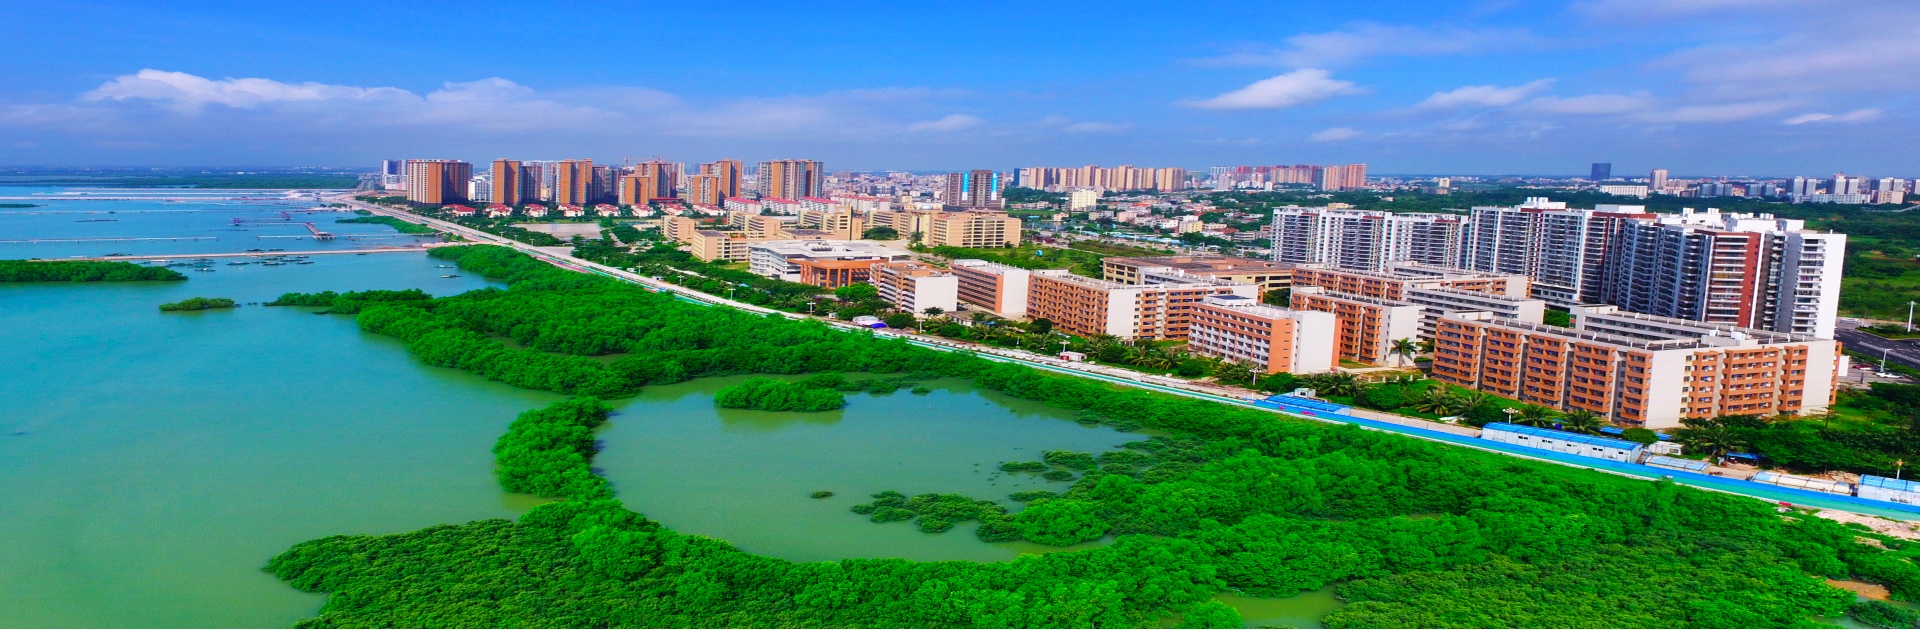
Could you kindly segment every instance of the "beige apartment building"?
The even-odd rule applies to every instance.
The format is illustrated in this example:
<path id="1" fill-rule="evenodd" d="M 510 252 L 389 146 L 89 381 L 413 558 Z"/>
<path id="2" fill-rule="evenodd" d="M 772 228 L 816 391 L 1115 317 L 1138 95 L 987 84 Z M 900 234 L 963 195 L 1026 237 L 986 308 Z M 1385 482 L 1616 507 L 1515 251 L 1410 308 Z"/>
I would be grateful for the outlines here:
<path id="1" fill-rule="evenodd" d="M 1575 328 L 1568 329 L 1495 318 L 1485 313 L 1455 313 L 1442 318 L 1438 329 L 1432 376 L 1439 380 L 1565 411 L 1581 409 L 1602 415 L 1617 423 L 1656 429 L 1678 428 L 1682 419 L 1734 415 L 1812 414 L 1825 412 L 1832 402 L 1840 364 L 1840 344 L 1832 339 L 1625 312 L 1610 306 L 1573 307 Z"/>
<path id="2" fill-rule="evenodd" d="M 878 291 L 880 298 L 892 304 L 900 311 L 918 316 L 928 308 L 938 308 L 945 312 L 957 311 L 958 277 L 949 270 L 936 268 L 919 262 L 902 261 L 893 262 L 875 263 L 871 265 L 871 282 Z"/>
<path id="3" fill-rule="evenodd" d="M 687 239 L 683 241 L 687 246 L 687 251 L 701 260 L 735 262 L 747 261 L 750 257 L 750 246 L 768 239 L 744 238 L 739 233 L 697 229 L 690 232 Z"/>
<path id="4" fill-rule="evenodd" d="M 1524 298 L 1528 296 L 1529 281 L 1526 275 L 1474 271 L 1406 262 L 1389 262 L 1382 271 L 1364 271 L 1334 268 L 1326 265 L 1299 265 L 1292 272 L 1292 285 L 1324 287 L 1328 291 L 1394 301 L 1404 300 L 1410 288 L 1445 288 Z"/>
<path id="5" fill-rule="evenodd" d="M 1252 284 L 1258 287 L 1261 297 L 1271 291 L 1291 288 L 1294 265 L 1263 260 L 1222 256 L 1165 256 L 1134 258 L 1109 257 L 1102 260 L 1102 278 L 1126 284 L 1142 284 L 1149 275 L 1171 273 L 1175 270 L 1187 276 Z"/>
<path id="6" fill-rule="evenodd" d="M 1234 295 L 1207 296 L 1194 309 L 1188 340 L 1188 351 L 1198 355 L 1251 363 L 1265 373 L 1288 373 L 1305 374 L 1331 371 L 1338 360 L 1335 342 L 1336 316 L 1331 313 L 1285 309 L 1261 304 L 1258 300 Z"/>
<path id="7" fill-rule="evenodd" d="M 864 237 L 867 227 L 867 220 L 864 216 L 848 211 L 833 211 L 803 210 L 798 217 L 798 226 L 819 230 L 828 234 L 828 238 L 843 240 L 858 240 Z"/>
<path id="8" fill-rule="evenodd" d="M 1021 220 L 999 212 L 955 212 L 908 211 L 904 212 L 874 212 L 874 224 L 890 226 L 904 238 L 910 238 L 918 232 L 922 244 L 932 247 L 939 246 L 982 248 L 1014 247 L 1021 244 Z"/>
<path id="9" fill-rule="evenodd" d="M 1185 278 L 1158 284 L 1131 285 L 1074 275 L 1065 270 L 1052 269 L 1031 271 L 1027 313 L 1030 318 L 1048 318 L 1058 329 L 1085 336 L 1106 334 L 1125 339 L 1186 339 L 1192 322 L 1194 308 L 1208 295 L 1234 295 L 1257 299 L 1257 288 L 1247 284 L 1198 278 Z"/>
<path id="10" fill-rule="evenodd" d="M 956 259 L 949 263 L 950 270 L 958 280 L 958 299 L 967 304 L 1007 318 L 1023 318 L 1027 313 L 1032 271 L 1026 269 L 975 259 Z"/>

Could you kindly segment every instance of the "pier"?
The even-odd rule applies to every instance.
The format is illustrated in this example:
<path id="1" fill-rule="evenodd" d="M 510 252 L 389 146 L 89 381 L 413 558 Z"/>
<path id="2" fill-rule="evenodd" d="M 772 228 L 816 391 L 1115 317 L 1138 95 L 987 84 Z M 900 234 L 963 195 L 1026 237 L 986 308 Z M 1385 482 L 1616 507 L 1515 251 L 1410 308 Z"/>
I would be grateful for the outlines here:
<path id="1" fill-rule="evenodd" d="M 195 236 L 191 237 L 111 237 L 89 238 L 56 238 L 34 239 L 14 239 L 0 240 L 0 243 L 65 243 L 98 242 L 154 241 L 184 241 L 219 240 L 217 236 Z"/>
<path id="2" fill-rule="evenodd" d="M 163 260 L 209 258 L 227 258 L 308 255 L 329 255 L 419 252 L 425 252 L 429 248 L 421 247 L 384 247 L 379 248 L 336 250 L 286 251 L 192 254 L 173 254 L 129 255 L 77 258 L 68 260 L 125 261 L 150 260 Z"/>

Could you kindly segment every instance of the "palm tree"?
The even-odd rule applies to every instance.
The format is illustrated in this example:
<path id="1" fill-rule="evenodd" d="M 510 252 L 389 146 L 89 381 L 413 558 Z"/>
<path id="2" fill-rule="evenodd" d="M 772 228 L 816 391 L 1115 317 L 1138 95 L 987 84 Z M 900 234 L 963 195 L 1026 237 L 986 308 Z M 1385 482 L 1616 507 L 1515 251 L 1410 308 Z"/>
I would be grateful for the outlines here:
<path id="1" fill-rule="evenodd" d="M 1552 410 L 1542 406 L 1529 404 L 1521 406 L 1516 423 L 1536 427 L 1547 427 L 1553 424 L 1555 414 Z"/>
<path id="2" fill-rule="evenodd" d="M 1598 433 L 1604 424 L 1599 414 L 1585 409 L 1576 409 L 1565 414 L 1560 421 L 1563 429 L 1570 431 L 1589 434 Z"/>
<path id="3" fill-rule="evenodd" d="M 1242 361 L 1233 361 L 1219 363 L 1213 370 L 1214 377 L 1221 382 L 1232 382 L 1237 383 L 1250 381 L 1256 368 L 1250 363 Z"/>
<path id="4" fill-rule="evenodd" d="M 1418 345 L 1411 338 L 1402 338 L 1397 340 L 1393 340 L 1390 345 L 1390 354 L 1396 355 L 1403 361 L 1409 360 L 1413 359 L 1418 352 Z"/>
<path id="5" fill-rule="evenodd" d="M 926 307 L 922 312 L 928 317 L 937 317 L 945 313 L 945 310 L 939 307 Z"/>
<path id="6" fill-rule="evenodd" d="M 1442 386 L 1436 384 L 1427 388 L 1421 398 L 1414 403 L 1414 408 L 1419 411 L 1444 416 L 1452 415 L 1461 410 L 1461 399 Z"/>
<path id="7" fill-rule="evenodd" d="M 1458 406 L 1456 407 L 1461 413 L 1481 406 L 1485 404 L 1490 400 L 1490 396 L 1482 392 L 1469 390 L 1456 393 L 1454 396 Z"/>
<path id="8" fill-rule="evenodd" d="M 1356 395 L 1360 389 L 1360 384 L 1351 373 L 1343 372 L 1334 372 L 1316 376 L 1313 383 L 1318 394 L 1322 396 L 1341 396 L 1348 397 Z"/>
<path id="9" fill-rule="evenodd" d="M 1683 429 L 1676 432 L 1679 439 L 1688 449 L 1707 452 L 1709 459 L 1716 458 L 1728 451 L 1741 447 L 1732 430 L 1724 426 L 1713 425 L 1700 428 Z"/>

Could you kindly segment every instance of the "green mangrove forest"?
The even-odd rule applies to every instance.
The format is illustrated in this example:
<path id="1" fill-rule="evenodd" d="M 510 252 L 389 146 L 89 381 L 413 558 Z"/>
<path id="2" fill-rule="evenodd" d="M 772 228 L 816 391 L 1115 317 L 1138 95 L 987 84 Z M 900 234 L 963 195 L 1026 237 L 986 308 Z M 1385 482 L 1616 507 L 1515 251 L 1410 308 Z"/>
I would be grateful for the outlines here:
<path id="1" fill-rule="evenodd" d="M 163 267 L 148 267 L 133 263 L 117 261 L 66 261 L 0 260 L 0 282 L 31 282 L 54 281 L 88 282 L 105 281 L 177 281 L 188 279 L 185 275 Z"/>
<path id="2" fill-rule="evenodd" d="M 696 305 L 610 280 L 558 270 L 504 248 L 474 245 L 431 252 L 510 286 L 439 298 L 362 302 L 356 320 L 364 330 L 400 339 L 422 361 L 574 398 L 520 415 L 494 447 L 502 488 L 555 499 L 514 520 L 492 519 L 392 535 L 341 535 L 295 545 L 265 567 L 297 589 L 331 595 L 304 627 L 1156 627 L 1175 620 L 1191 627 L 1238 627 L 1242 619 L 1215 594 L 1283 597 L 1332 586 L 1345 604 L 1322 619 L 1332 627 L 1806 627 L 1854 611 L 1881 620 L 1901 617 L 1828 584 L 1829 577 L 1885 585 L 1896 599 L 1920 598 L 1920 546 L 1753 499 L 1537 462 L 1050 373 L 789 319 Z M 1064 546 L 1106 539 L 1102 545 L 993 563 L 860 559 L 800 563 L 746 553 L 721 540 L 673 531 L 620 502 L 611 486 L 592 471 L 593 433 L 610 409 L 601 399 L 629 396 L 647 385 L 721 374 L 814 375 L 829 381 L 840 372 L 935 375 L 1078 412 L 1082 421 L 1152 429 L 1153 436 L 1105 453 L 1050 451 L 1034 462 L 1008 462 L 1010 474 L 1067 474 L 1075 480 L 1064 492 L 1030 491 L 1002 498 L 862 489 L 874 498 L 855 509 L 880 527 L 915 527 L 932 533 L 971 525 L 979 538 Z"/>
<path id="3" fill-rule="evenodd" d="M 212 298 L 194 297 L 176 302 L 160 304 L 158 308 L 162 312 L 196 311 L 216 309 L 229 309 L 237 307 L 235 301 L 228 298 Z"/>

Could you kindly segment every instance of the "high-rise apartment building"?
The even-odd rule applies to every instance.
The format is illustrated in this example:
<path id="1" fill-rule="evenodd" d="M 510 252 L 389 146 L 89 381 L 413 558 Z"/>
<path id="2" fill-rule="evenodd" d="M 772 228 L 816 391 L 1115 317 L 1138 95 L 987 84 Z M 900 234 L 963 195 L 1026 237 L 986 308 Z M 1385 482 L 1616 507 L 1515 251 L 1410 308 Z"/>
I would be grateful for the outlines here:
<path id="1" fill-rule="evenodd" d="M 1413 261 L 1435 265 L 1452 265 L 1458 257 L 1462 219 L 1455 215 L 1286 207 L 1275 210 L 1273 218 L 1273 257 L 1276 262 L 1299 264 L 1330 264 L 1341 268 L 1378 270 L 1391 261 Z"/>
<path id="2" fill-rule="evenodd" d="M 1531 197 L 1515 207 L 1475 207 L 1463 228 L 1458 267 L 1479 271 L 1527 275 L 1533 279 L 1533 296 L 1562 307 L 1603 302 L 1607 291 L 1609 259 L 1614 256 L 1617 237 L 1627 220 L 1654 218 L 1641 206 L 1601 205 L 1591 210 L 1567 208 L 1565 203 Z"/>
<path id="3" fill-rule="evenodd" d="M 1863 194 L 1865 182 L 1865 177 L 1848 176 L 1843 173 L 1836 173 L 1829 181 L 1828 188 L 1829 194 L 1840 195 L 1854 195 Z"/>
<path id="4" fill-rule="evenodd" d="M 786 199 L 825 196 L 824 183 L 824 163 L 816 161 L 787 159 L 762 162 L 758 164 L 756 185 L 759 196 Z"/>
<path id="5" fill-rule="evenodd" d="M 1138 168 L 1131 165 L 1124 165 L 1110 168 L 1091 165 L 1076 168 L 1032 167 L 1019 169 L 1015 172 L 1016 186 L 1057 191 L 1078 188 L 1089 188 L 1103 190 L 1155 190 L 1164 191 L 1185 190 L 1190 186 L 1188 172 L 1181 168 Z"/>
<path id="6" fill-rule="evenodd" d="M 633 174 L 649 178 L 653 187 L 648 193 L 652 199 L 664 199 L 675 198 L 679 179 L 679 164 L 656 160 L 651 160 L 634 165 Z"/>
<path id="7" fill-rule="evenodd" d="M 718 206 L 722 205 L 727 197 L 724 193 L 722 178 L 716 175 L 703 174 L 687 176 L 687 198 L 689 202 L 698 205 Z"/>
<path id="8" fill-rule="evenodd" d="M 1320 189 L 1330 191 L 1336 191 L 1360 189 L 1366 186 L 1367 164 L 1349 164 L 1347 165 L 1333 165 L 1325 166 L 1320 170 L 1318 184 Z"/>
<path id="9" fill-rule="evenodd" d="M 469 183 L 472 178 L 472 164 L 463 161 L 431 159 L 427 160 L 407 160 L 407 197 L 410 205 L 437 207 L 442 205 L 462 203 L 466 201 Z"/>
<path id="10" fill-rule="evenodd" d="M 496 159 L 491 166 L 491 203 L 515 206 L 522 204 L 524 200 L 525 173 L 520 160 Z"/>
<path id="11" fill-rule="evenodd" d="M 550 201 L 562 205 L 584 205 L 589 203 L 594 181 L 592 160 L 581 159 L 579 160 L 566 160 L 550 163 L 553 172 L 554 182 Z"/>
<path id="12" fill-rule="evenodd" d="M 654 175 L 629 174 L 621 176 L 617 194 L 619 204 L 640 208 L 650 205 L 654 200 L 659 198 L 657 179 Z"/>
<path id="13" fill-rule="evenodd" d="M 731 159 L 723 159 L 700 165 L 700 174 L 718 177 L 722 198 L 738 196 L 740 192 L 740 185 L 743 175 L 742 161 Z"/>
<path id="14" fill-rule="evenodd" d="M 1590 175 L 1589 179 L 1593 181 L 1603 181 L 1611 179 L 1611 163 L 1596 162 L 1591 165 Z"/>
<path id="15" fill-rule="evenodd" d="M 701 164 L 699 168 L 699 174 L 686 177 L 687 196 L 690 202 L 701 205 L 720 206 L 729 198 L 738 196 L 741 176 L 741 162 L 731 159 Z"/>
<path id="16" fill-rule="evenodd" d="M 1664 191 L 1667 186 L 1669 178 L 1669 173 L 1667 169 L 1652 169 L 1649 180 L 1650 188 L 1653 192 L 1658 193 Z"/>
<path id="17" fill-rule="evenodd" d="M 1604 301 L 1632 312 L 1831 339 L 1836 321 L 1846 234 L 1807 231 L 1800 220 L 1777 219 L 1769 215 L 1723 214 L 1713 208 L 1701 213 L 1688 209 L 1681 214 L 1630 220 L 1622 227 L 1609 264 L 1609 290 Z"/>
<path id="18" fill-rule="evenodd" d="M 1000 176 L 997 172 L 989 170 L 970 170 L 972 171 L 950 173 L 946 176 L 945 193 L 943 199 L 944 205 L 950 208 L 965 210 L 986 209 L 1000 209 L 1005 207 L 1005 202 L 1002 196 Z"/>

